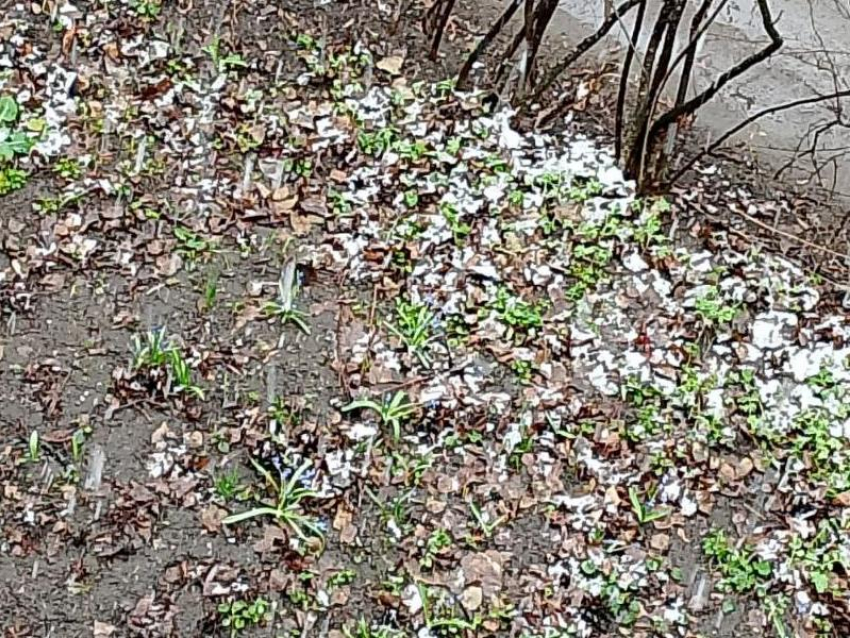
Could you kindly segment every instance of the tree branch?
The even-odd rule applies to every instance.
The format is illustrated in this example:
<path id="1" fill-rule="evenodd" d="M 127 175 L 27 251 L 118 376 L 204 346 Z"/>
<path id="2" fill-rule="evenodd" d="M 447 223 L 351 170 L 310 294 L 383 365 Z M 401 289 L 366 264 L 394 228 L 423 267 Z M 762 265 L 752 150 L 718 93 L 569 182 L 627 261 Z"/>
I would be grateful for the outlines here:
<path id="1" fill-rule="evenodd" d="M 690 160 L 669 179 L 665 183 L 665 187 L 673 184 L 695 165 L 699 160 L 717 150 L 723 143 L 749 125 L 766 116 L 801 106 L 819 102 L 850 97 L 850 89 L 825 95 L 813 96 L 796 100 L 766 108 L 748 117 L 734 127 L 727 131 L 709 146 Z"/>
<path id="2" fill-rule="evenodd" d="M 457 0 L 442 0 L 442 3 L 435 4 L 433 9 L 438 15 L 430 51 L 430 59 L 436 61 L 444 32 L 455 4 Z M 442 9 L 441 13 L 438 12 Z"/>
<path id="3" fill-rule="evenodd" d="M 782 47 L 784 40 L 775 27 L 767 0 L 756 0 L 761 14 L 764 28 L 771 40 L 769 45 L 752 55 L 722 74 L 705 90 L 690 100 L 664 113 L 652 125 L 649 132 L 649 139 L 652 139 L 668 126 L 683 116 L 694 112 L 714 97 L 728 83 L 770 57 L 774 53 Z"/>
<path id="4" fill-rule="evenodd" d="M 458 89 L 463 89 L 473 66 L 478 59 L 486 49 L 512 18 L 521 4 L 522 0 L 512 0 L 511 4 L 506 8 L 484 37 L 479 42 L 473 51 L 468 55 L 466 60 L 458 75 L 457 85 Z"/>
<path id="5" fill-rule="evenodd" d="M 612 27 L 629 11 L 644 0 L 626 0 L 605 19 L 596 32 L 582 40 L 564 59 L 549 70 L 534 90 L 523 102 L 521 106 L 526 107 L 540 98 L 545 91 L 556 80 L 559 75 L 608 34 Z"/>
<path id="6" fill-rule="evenodd" d="M 616 105 L 615 126 L 615 160 L 619 163 L 622 153 L 623 121 L 630 71 L 639 38 L 643 27 L 643 23 L 647 5 L 646 0 L 642 0 L 639 5 L 637 14 L 624 60 L 620 80 Z"/>

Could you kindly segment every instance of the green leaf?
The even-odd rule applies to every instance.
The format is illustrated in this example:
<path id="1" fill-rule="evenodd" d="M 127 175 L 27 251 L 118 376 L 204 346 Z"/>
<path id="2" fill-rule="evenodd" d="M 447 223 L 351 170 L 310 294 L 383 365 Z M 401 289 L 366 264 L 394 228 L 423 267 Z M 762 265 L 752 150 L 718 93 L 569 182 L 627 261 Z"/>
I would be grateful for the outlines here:
<path id="1" fill-rule="evenodd" d="M 261 516 L 270 516 L 277 517 L 278 513 L 278 510 L 270 507 L 261 507 L 237 514 L 229 516 L 221 521 L 226 525 L 230 525 Z"/>
<path id="2" fill-rule="evenodd" d="M 768 561 L 758 561 L 754 563 L 755 570 L 760 576 L 766 577 L 770 576 L 772 570 L 771 565 Z"/>
<path id="3" fill-rule="evenodd" d="M 9 153 L 13 154 L 24 155 L 29 152 L 33 145 L 33 141 L 23 133 L 17 132 L 11 135 L 0 144 L 0 149 L 7 149 Z"/>
<path id="4" fill-rule="evenodd" d="M 28 130 L 37 133 L 44 131 L 46 127 L 46 121 L 42 118 L 34 118 L 25 122 L 24 125 Z"/>
<path id="5" fill-rule="evenodd" d="M 14 122 L 17 118 L 19 109 L 15 99 L 10 96 L 0 97 L 0 122 Z"/>
<path id="6" fill-rule="evenodd" d="M 829 578 L 827 574 L 822 572 L 813 572 L 810 577 L 813 584 L 815 588 L 818 593 L 824 593 L 828 590 L 829 586 Z"/>

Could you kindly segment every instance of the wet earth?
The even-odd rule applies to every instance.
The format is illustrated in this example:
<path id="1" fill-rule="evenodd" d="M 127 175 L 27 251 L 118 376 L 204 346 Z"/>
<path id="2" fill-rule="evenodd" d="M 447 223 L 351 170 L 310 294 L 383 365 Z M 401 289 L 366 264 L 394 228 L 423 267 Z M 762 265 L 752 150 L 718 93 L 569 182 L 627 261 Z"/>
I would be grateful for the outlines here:
<path id="1" fill-rule="evenodd" d="M 641 199 L 616 167 L 607 145 L 568 125 L 556 133 L 525 131 L 481 94 L 457 94 L 448 79 L 477 33 L 476 7 L 462 2 L 441 59 L 428 62 L 416 3 L 401 21 L 393 3 L 188 3 L 130 0 L 15 5 L 0 18 L 0 622 L 4 636 L 327 636 L 333 638 L 476 636 L 807 636 L 847 636 L 850 505 L 850 342 L 846 309 L 821 276 L 745 237 L 731 221 L 693 213 L 695 207 L 769 214 L 778 204 L 723 187 Z"/>

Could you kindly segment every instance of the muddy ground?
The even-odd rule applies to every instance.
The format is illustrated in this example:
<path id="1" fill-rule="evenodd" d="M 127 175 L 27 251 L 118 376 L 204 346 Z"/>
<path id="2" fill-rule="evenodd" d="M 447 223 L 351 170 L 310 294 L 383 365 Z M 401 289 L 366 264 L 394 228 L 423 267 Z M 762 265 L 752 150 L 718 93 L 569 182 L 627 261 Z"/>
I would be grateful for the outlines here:
<path id="1" fill-rule="evenodd" d="M 394 9 L 339 2 L 184 3 L 144 1 L 17 4 L 0 21 L 0 96 L 13 96 L 17 112 L 0 121 L 34 145 L 0 166 L 26 172 L 25 183 L 0 197 L 0 500 L 0 627 L 6 636 L 680 636 L 847 635 L 847 499 L 844 325 L 822 280 L 732 234 L 694 214 L 695 207 L 732 205 L 720 191 L 671 206 L 664 200 L 637 201 L 603 147 L 570 131 L 535 139 L 514 130 L 477 97 L 455 96 L 445 82 L 480 29 L 474 6 L 463 5 L 438 62 L 427 61 L 417 5 L 399 22 Z M 791 359 L 812 373 L 800 379 L 783 366 Z M 779 400 L 779 381 L 794 405 Z"/>

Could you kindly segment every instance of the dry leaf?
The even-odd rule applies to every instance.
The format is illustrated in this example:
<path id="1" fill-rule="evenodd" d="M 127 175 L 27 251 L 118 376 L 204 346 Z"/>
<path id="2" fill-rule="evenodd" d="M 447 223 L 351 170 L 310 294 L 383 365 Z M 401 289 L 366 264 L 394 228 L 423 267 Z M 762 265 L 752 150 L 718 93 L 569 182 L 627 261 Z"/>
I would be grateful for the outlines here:
<path id="1" fill-rule="evenodd" d="M 375 63 L 377 68 L 393 76 L 399 75 L 404 61 L 403 56 L 389 56 Z"/>

